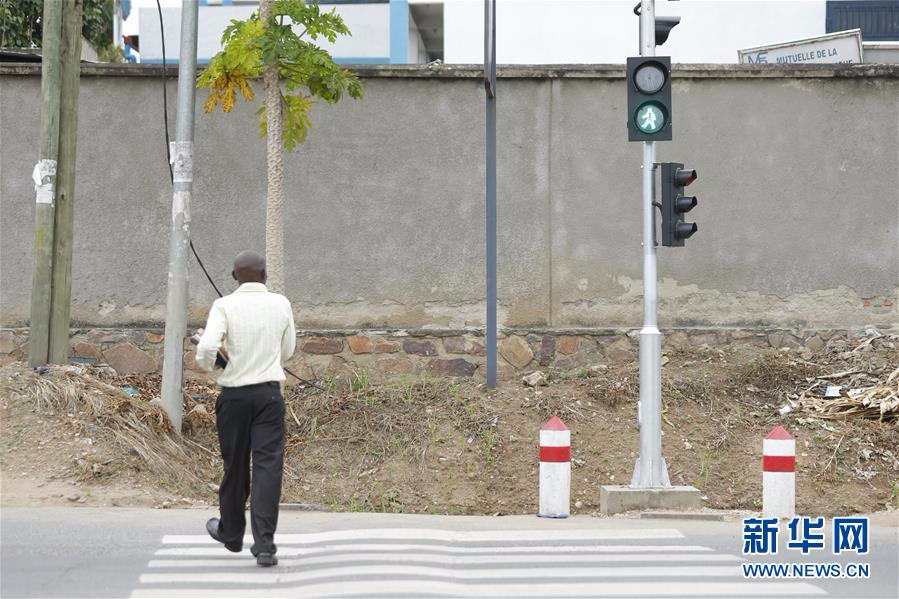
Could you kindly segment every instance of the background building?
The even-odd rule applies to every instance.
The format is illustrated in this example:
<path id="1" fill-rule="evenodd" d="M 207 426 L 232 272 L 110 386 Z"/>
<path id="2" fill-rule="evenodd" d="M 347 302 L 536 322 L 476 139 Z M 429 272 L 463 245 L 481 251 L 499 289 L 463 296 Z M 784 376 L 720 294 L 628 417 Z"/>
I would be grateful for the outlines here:
<path id="1" fill-rule="evenodd" d="M 899 52 L 899 0 L 656 0 L 657 15 L 682 17 L 682 21 L 664 48 L 678 63 L 736 63 L 740 49 L 818 36 L 826 33 L 861 28 L 866 51 L 872 53 L 867 62 L 885 60 Z M 345 64 L 424 63 L 439 59 L 447 63 L 479 63 L 483 61 L 483 0 L 322 0 L 319 4 L 342 15 L 353 34 L 327 46 L 337 61 Z M 637 0 L 497 0 L 497 60 L 504 64 L 622 63 L 627 55 L 637 53 L 638 20 L 632 11 Z M 221 33 L 232 19 L 243 19 L 258 8 L 257 0 L 201 0 L 198 58 L 203 63 L 219 50 Z M 124 22 L 123 35 L 138 36 L 142 62 L 160 62 L 162 58 L 159 20 L 155 0 L 132 0 L 131 16 Z M 180 30 L 180 0 L 162 1 L 167 56 L 177 61 Z"/>
<path id="2" fill-rule="evenodd" d="M 320 44 L 330 51 L 337 62 L 348 64 L 377 64 L 384 63 L 405 64 L 426 63 L 436 59 L 442 59 L 443 3 L 417 0 L 327 0 L 319 3 L 326 10 L 335 9 L 343 18 L 353 35 L 339 38 L 333 45 L 319 39 Z M 244 19 L 258 9 L 258 0 L 201 0 L 199 9 L 198 58 L 199 63 L 207 62 L 220 49 L 222 32 L 232 19 Z M 132 13 L 137 15 L 124 21 L 124 35 L 139 35 L 140 62 L 157 63 L 162 62 L 162 48 L 159 17 L 155 0 L 133 0 Z M 177 61 L 180 35 L 180 0 L 168 0 L 162 3 L 166 56 L 173 62 Z"/>
<path id="3" fill-rule="evenodd" d="M 660 53 L 672 56 L 676 63 L 736 63 L 740 49 L 818 36 L 826 33 L 861 28 L 864 41 L 881 42 L 899 39 L 899 1 L 863 1 L 787 0 L 656 0 L 656 14 L 660 16 L 680 16 L 682 20 Z M 499 0 L 497 7 L 497 61 L 504 64 L 624 63 L 626 56 L 638 54 L 638 17 L 632 12 L 637 0 L 613 1 L 578 0 Z M 448 0 L 444 6 L 445 54 L 447 63 L 477 63 L 483 61 L 483 3 L 478 0 Z"/>

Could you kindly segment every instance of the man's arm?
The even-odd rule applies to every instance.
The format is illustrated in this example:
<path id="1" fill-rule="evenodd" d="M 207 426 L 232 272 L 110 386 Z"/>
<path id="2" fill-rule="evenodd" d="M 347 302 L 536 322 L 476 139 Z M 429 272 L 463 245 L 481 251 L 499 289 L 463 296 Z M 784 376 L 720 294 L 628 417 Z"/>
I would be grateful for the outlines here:
<path id="1" fill-rule="evenodd" d="M 215 365 L 218 352 L 222 345 L 223 339 L 227 331 L 227 319 L 223 308 L 216 301 L 213 305 L 209 315 L 206 327 L 197 347 L 196 360 L 199 367 L 206 371 L 212 371 Z"/>
<path id="2" fill-rule="evenodd" d="M 281 346 L 281 362 L 284 363 L 288 361 L 292 356 L 296 347 L 296 333 L 292 310 L 289 302 L 285 302 L 288 316 L 288 325 L 285 329 L 282 335 Z"/>

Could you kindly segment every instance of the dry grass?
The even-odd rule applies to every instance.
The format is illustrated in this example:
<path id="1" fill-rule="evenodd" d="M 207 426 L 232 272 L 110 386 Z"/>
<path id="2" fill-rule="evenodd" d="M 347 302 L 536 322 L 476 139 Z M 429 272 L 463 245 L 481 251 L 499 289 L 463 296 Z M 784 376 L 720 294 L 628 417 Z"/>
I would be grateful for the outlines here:
<path id="1" fill-rule="evenodd" d="M 749 387 L 771 394 L 781 394 L 793 390 L 798 382 L 817 375 L 822 371 L 820 366 L 784 355 L 773 351 L 765 353 L 755 360 L 740 366 L 735 370 L 731 378 L 731 384 L 738 390 L 743 390 Z M 750 389 L 751 393 L 759 393 Z"/>
<path id="2" fill-rule="evenodd" d="M 23 401 L 40 414 L 62 416 L 100 427 L 109 434 L 125 453 L 138 457 L 145 467 L 171 486 L 182 487 L 198 487 L 207 483 L 208 474 L 203 467 L 209 463 L 209 451 L 188 439 L 175 436 L 168 418 L 162 409 L 139 397 L 130 396 L 118 387 L 101 380 L 110 376 L 103 370 L 75 366 L 51 367 L 41 374 L 22 365 L 12 365 L 0 369 L 0 394 L 9 399 Z"/>
<path id="3" fill-rule="evenodd" d="M 484 404 L 459 391 L 460 387 L 446 380 L 426 377 L 374 386 L 369 384 L 364 373 L 356 373 L 346 385 L 327 384 L 325 392 L 309 389 L 289 388 L 286 397 L 286 440 L 287 456 L 307 443 L 336 442 L 356 444 L 361 450 L 369 467 L 383 461 L 390 456 L 400 454 L 408 458 L 423 458 L 433 436 L 439 432 L 427 422 L 439 420 L 451 423 L 459 434 L 481 436 L 493 425 L 493 414 Z"/>

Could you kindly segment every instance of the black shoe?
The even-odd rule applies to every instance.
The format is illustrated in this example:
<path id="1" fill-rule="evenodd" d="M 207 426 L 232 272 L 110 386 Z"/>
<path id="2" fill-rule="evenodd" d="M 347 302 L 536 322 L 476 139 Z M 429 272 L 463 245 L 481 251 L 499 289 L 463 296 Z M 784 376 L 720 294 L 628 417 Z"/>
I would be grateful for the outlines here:
<path id="1" fill-rule="evenodd" d="M 217 518 L 210 518 L 206 524 L 206 529 L 209 535 L 215 540 L 221 543 L 223 543 L 226 549 L 232 552 L 238 553 L 242 551 L 242 542 L 234 543 L 226 543 L 220 536 L 219 532 L 220 520 Z"/>
<path id="2" fill-rule="evenodd" d="M 270 567 L 274 566 L 278 564 L 278 560 L 276 556 L 271 553 L 264 552 L 257 555 L 257 565 L 264 567 Z"/>

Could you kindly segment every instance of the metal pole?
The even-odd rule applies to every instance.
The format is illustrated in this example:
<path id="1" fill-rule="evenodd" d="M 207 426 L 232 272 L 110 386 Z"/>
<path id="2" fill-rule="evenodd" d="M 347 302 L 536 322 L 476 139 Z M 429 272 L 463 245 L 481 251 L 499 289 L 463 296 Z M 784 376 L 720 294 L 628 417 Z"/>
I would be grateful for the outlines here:
<path id="1" fill-rule="evenodd" d="M 186 334 L 188 290 L 188 253 L 190 237 L 190 206 L 193 170 L 192 165 L 195 95 L 198 7 L 198 0 L 183 0 L 181 14 L 181 45 L 179 59 L 178 90 L 178 102 L 176 122 L 176 141 L 171 143 L 171 158 L 173 166 L 173 194 L 169 254 L 169 266 L 162 389 L 162 403 L 175 431 L 180 433 L 182 417 L 182 384 L 184 340 Z"/>
<path id="2" fill-rule="evenodd" d="M 61 58 L 62 2 L 45 2 L 42 21 L 42 97 L 39 159 L 33 174 L 35 186 L 35 217 L 31 307 L 31 321 L 29 341 L 29 365 L 34 366 L 44 365 L 48 362 L 54 239 L 56 182 L 59 136 Z"/>
<path id="3" fill-rule="evenodd" d="M 497 318 L 496 235 L 496 58 L 495 32 L 496 6 L 495 0 L 485 0 L 485 85 L 487 93 L 486 106 L 486 255 L 487 321 L 486 325 L 487 361 L 486 381 L 488 388 L 496 388 Z"/>
<path id="4" fill-rule="evenodd" d="M 642 164 L 643 246 L 644 319 L 640 335 L 639 360 L 640 364 L 640 399 L 638 405 L 638 417 L 640 425 L 639 456 L 635 465 L 631 487 L 670 487 L 667 468 L 661 454 L 661 335 L 657 323 L 657 265 L 655 240 L 654 173 L 655 151 L 654 142 L 644 142 Z M 655 56 L 655 27 L 654 0 L 643 0 L 640 18 L 640 55 L 645 56 Z"/>
<path id="5" fill-rule="evenodd" d="M 62 10 L 60 98 L 60 105 L 56 203 L 53 242 L 53 260 L 48 355 L 48 362 L 64 365 L 68 360 L 70 328 L 71 289 L 74 231 L 74 202 L 78 113 L 80 82 L 80 68 L 82 17 L 83 0 L 64 0 Z"/>

